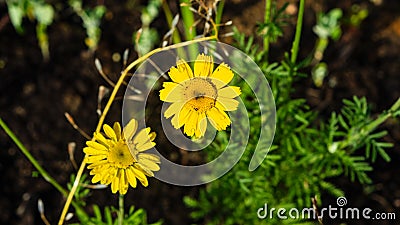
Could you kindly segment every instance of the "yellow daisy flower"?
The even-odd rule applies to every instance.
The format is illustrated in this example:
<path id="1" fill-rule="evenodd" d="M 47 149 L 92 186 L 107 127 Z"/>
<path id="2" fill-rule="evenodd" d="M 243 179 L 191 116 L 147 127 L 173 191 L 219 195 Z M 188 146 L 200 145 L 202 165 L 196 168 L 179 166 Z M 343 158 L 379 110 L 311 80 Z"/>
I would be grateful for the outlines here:
<path id="1" fill-rule="evenodd" d="M 240 87 L 226 85 L 232 80 L 234 74 L 227 64 L 222 63 L 214 70 L 213 58 L 200 53 L 194 63 L 194 72 L 184 60 L 179 60 L 176 67 L 172 67 L 168 74 L 173 82 L 163 82 L 163 88 L 160 92 L 160 100 L 172 103 L 163 115 L 167 118 L 174 116 L 171 121 L 172 125 L 177 129 L 184 127 L 184 134 L 198 138 L 204 136 L 207 126 L 207 117 L 210 122 L 218 131 L 224 130 L 230 125 L 231 121 L 225 111 L 232 111 L 237 109 L 238 105 L 238 101 L 233 99 L 241 94 Z"/>
<path id="2" fill-rule="evenodd" d="M 146 176 L 150 177 L 154 176 L 153 171 L 158 171 L 160 160 L 158 156 L 153 154 L 143 153 L 147 150 L 155 146 L 154 140 L 156 136 L 155 132 L 150 132 L 150 128 L 143 129 L 135 135 L 138 124 L 136 120 L 132 119 L 122 131 L 120 125 L 117 121 L 112 128 L 108 124 L 103 125 L 105 136 L 99 132 L 94 134 L 94 140 L 85 142 L 87 146 L 83 150 L 86 155 L 88 165 L 88 169 L 91 169 L 90 174 L 94 175 L 91 182 L 95 183 L 99 182 L 105 185 L 111 184 L 112 193 L 126 194 L 129 185 L 135 188 L 137 184 L 136 178 L 141 182 L 144 187 L 148 186 L 148 181 Z"/>

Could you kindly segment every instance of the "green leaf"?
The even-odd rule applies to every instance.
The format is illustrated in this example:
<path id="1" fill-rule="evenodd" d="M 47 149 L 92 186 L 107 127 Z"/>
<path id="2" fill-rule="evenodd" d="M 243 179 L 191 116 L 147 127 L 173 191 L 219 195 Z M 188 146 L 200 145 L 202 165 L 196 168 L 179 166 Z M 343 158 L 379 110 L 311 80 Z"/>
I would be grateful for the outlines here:
<path id="1" fill-rule="evenodd" d="M 18 33 L 23 33 L 22 20 L 26 14 L 21 5 L 14 3 L 8 3 L 10 1 L 7 1 L 9 17 L 14 27 Z"/>
<path id="2" fill-rule="evenodd" d="M 52 22 L 54 18 L 54 10 L 52 6 L 47 4 L 35 4 L 34 10 L 34 14 L 36 18 L 39 23 L 45 25 L 45 26 L 49 26 Z"/>

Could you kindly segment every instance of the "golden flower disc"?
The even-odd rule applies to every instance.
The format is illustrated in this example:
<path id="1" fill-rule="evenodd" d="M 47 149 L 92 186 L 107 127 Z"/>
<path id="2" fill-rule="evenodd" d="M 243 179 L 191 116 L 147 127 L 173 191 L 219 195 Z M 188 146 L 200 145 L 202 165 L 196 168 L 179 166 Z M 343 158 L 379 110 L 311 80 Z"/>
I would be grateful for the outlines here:
<path id="1" fill-rule="evenodd" d="M 202 113 L 214 107 L 217 96 L 217 89 L 213 83 L 209 79 L 201 78 L 196 77 L 187 81 L 183 83 L 183 95 L 186 101 L 187 101 L 185 106 L 192 110 Z"/>
<path id="2" fill-rule="evenodd" d="M 136 161 L 131 153 L 128 147 L 124 142 L 124 141 L 121 140 L 114 145 L 115 146 L 110 147 L 109 155 L 108 156 L 108 160 L 110 163 L 114 163 L 115 166 L 119 168 L 125 169 L 130 166 Z"/>

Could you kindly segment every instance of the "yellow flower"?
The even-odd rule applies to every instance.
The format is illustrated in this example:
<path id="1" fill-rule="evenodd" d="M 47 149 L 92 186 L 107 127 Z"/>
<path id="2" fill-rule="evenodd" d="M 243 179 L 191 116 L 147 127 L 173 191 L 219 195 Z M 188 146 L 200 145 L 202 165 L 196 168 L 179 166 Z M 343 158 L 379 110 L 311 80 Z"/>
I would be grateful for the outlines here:
<path id="1" fill-rule="evenodd" d="M 150 128 L 143 129 L 135 135 L 138 124 L 136 120 L 132 119 L 122 131 L 120 125 L 117 121 L 112 128 L 106 124 L 102 126 L 106 136 L 100 133 L 94 133 L 94 140 L 86 142 L 87 146 L 83 150 L 86 155 L 88 165 L 88 169 L 91 169 L 90 174 L 94 176 L 91 182 L 95 183 L 99 182 L 105 185 L 111 184 L 112 193 L 119 191 L 120 194 L 126 194 L 129 185 L 135 188 L 137 184 L 136 178 L 141 182 L 144 187 L 148 186 L 148 181 L 146 176 L 150 177 L 154 176 L 153 171 L 158 171 L 160 168 L 158 164 L 160 161 L 159 156 L 143 152 L 155 146 L 154 140 L 156 136 L 155 132 L 150 132 Z"/>
<path id="2" fill-rule="evenodd" d="M 213 71 L 214 64 L 212 57 L 200 53 L 194 63 L 194 74 L 187 63 L 183 60 L 179 60 L 176 67 L 172 67 L 168 74 L 173 82 L 163 82 L 163 88 L 160 92 L 160 100 L 172 103 L 163 115 L 167 118 L 174 116 L 171 121 L 172 125 L 177 129 L 184 127 L 184 134 L 198 138 L 204 136 L 207 126 L 207 117 L 210 122 L 218 131 L 224 130 L 230 125 L 231 121 L 225 111 L 232 111 L 237 109 L 238 105 L 238 101 L 233 99 L 241 94 L 240 88 L 235 86 L 226 86 L 232 79 L 234 75 L 232 71 L 227 64 L 222 63 Z"/>

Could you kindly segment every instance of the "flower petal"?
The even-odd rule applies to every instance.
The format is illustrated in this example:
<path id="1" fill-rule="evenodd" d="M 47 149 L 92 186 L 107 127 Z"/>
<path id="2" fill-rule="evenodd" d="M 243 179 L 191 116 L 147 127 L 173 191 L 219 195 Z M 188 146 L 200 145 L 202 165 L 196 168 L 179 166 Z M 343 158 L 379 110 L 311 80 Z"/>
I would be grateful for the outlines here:
<path id="1" fill-rule="evenodd" d="M 176 83 L 170 82 L 164 82 L 163 85 L 164 89 L 160 90 L 160 95 L 159 93 L 160 99 L 161 100 L 167 102 L 172 102 L 181 101 L 182 99 L 183 94 L 182 93 L 183 89 L 182 86 Z"/>
<path id="2" fill-rule="evenodd" d="M 107 147 L 101 144 L 94 141 L 86 141 L 86 145 L 89 147 L 103 151 L 107 151 L 108 150 Z"/>
<path id="3" fill-rule="evenodd" d="M 144 158 L 139 158 L 139 159 L 138 163 L 142 165 L 142 167 L 146 167 L 146 168 L 151 170 L 152 171 L 159 171 L 160 169 L 159 165 L 152 161 Z"/>
<path id="4" fill-rule="evenodd" d="M 228 125 L 230 125 L 230 120 L 227 114 L 224 112 L 215 108 L 213 108 L 208 111 L 207 110 L 207 115 L 210 122 L 218 131 L 223 130 L 225 130 Z"/>
<path id="5" fill-rule="evenodd" d="M 198 113 L 194 111 L 190 111 L 190 112 L 187 118 L 184 128 L 184 133 L 191 137 L 192 135 L 193 137 L 197 128 L 199 114 Z"/>
<path id="6" fill-rule="evenodd" d="M 237 109 L 238 107 L 239 102 L 237 100 L 230 98 L 218 97 L 217 99 L 217 103 L 221 105 L 216 106 L 221 109 L 221 108 L 217 106 L 222 106 L 224 111 L 233 111 Z"/>
<path id="7" fill-rule="evenodd" d="M 173 126 L 177 129 L 178 129 L 184 125 L 187 120 L 188 117 L 190 116 L 191 110 L 190 111 L 187 107 L 183 107 L 179 114 L 175 115 L 176 118 L 178 115 L 177 121 L 178 119 L 178 124 L 174 124 L 173 122 Z"/>
<path id="8" fill-rule="evenodd" d="M 132 172 L 132 167 L 128 167 L 126 170 L 127 179 L 130 185 L 134 188 L 136 188 L 137 184 L 136 177 L 133 171 Z"/>
<path id="9" fill-rule="evenodd" d="M 107 154 L 107 151 L 105 150 L 89 147 L 85 147 L 83 150 L 84 153 L 90 155 L 103 155 Z"/>
<path id="10" fill-rule="evenodd" d="M 132 170 L 135 175 L 142 184 L 143 186 L 147 187 L 148 185 L 148 181 L 143 171 L 138 169 L 134 167 L 132 167 Z"/>
<path id="11" fill-rule="evenodd" d="M 227 98 L 234 98 L 240 95 L 241 94 L 241 90 L 240 87 L 234 86 L 228 86 L 219 90 L 218 91 L 218 96 L 224 97 Z"/>
<path id="12" fill-rule="evenodd" d="M 86 157 L 87 159 L 87 163 L 95 163 L 102 160 L 107 158 L 107 155 L 106 154 L 103 154 L 99 155 L 90 155 Z"/>
<path id="13" fill-rule="evenodd" d="M 154 173 L 148 168 L 140 163 L 135 164 L 137 165 L 138 169 L 141 169 L 139 170 L 143 171 L 144 174 L 149 177 L 154 177 Z"/>
<path id="14" fill-rule="evenodd" d="M 156 144 L 155 142 L 149 141 L 148 142 L 142 143 L 137 145 L 136 148 L 138 152 L 142 152 L 147 150 L 155 146 Z"/>
<path id="15" fill-rule="evenodd" d="M 232 79 L 234 75 L 232 71 L 227 64 L 223 63 L 221 63 L 212 74 L 210 77 L 210 78 L 214 78 L 212 80 L 213 82 L 216 86 L 219 89 L 228 84 Z"/>
<path id="16" fill-rule="evenodd" d="M 120 181 L 119 176 L 119 172 L 118 170 L 117 176 L 114 177 L 111 183 L 111 187 L 112 193 L 116 194 L 115 193 L 119 190 L 119 182 L 120 184 L 119 179 Z"/>
<path id="17" fill-rule="evenodd" d="M 211 75 L 212 73 L 214 64 L 213 63 L 213 59 L 211 56 L 203 55 L 205 54 L 200 54 L 195 61 L 194 66 L 194 77 L 207 77 Z"/>
<path id="18" fill-rule="evenodd" d="M 173 81 L 177 83 L 183 82 L 184 81 L 193 77 L 193 73 L 189 65 L 183 60 L 179 60 L 177 63 L 177 67 L 171 67 L 171 68 L 168 74 L 172 80 Z"/>
<path id="19" fill-rule="evenodd" d="M 154 141 L 156 137 L 156 133 L 155 132 L 151 132 L 149 135 L 149 137 L 150 141 Z"/>
<path id="20" fill-rule="evenodd" d="M 121 127 L 119 123 L 120 122 L 115 122 L 113 126 L 113 129 L 116 135 L 118 141 L 119 140 L 121 139 Z"/>
<path id="21" fill-rule="evenodd" d="M 156 163 L 160 163 L 160 157 L 158 155 L 147 153 L 142 153 L 140 154 L 139 154 L 138 158 L 142 158 L 150 160 L 155 162 Z"/>
<path id="22" fill-rule="evenodd" d="M 115 141 L 117 141 L 117 137 L 114 131 L 108 124 L 104 124 L 103 127 L 103 129 L 106 135 L 110 138 Z"/>
<path id="23" fill-rule="evenodd" d="M 133 142 L 135 145 L 137 144 L 141 145 L 140 144 L 146 143 L 149 139 L 149 135 L 148 135 L 150 131 L 150 129 L 152 128 L 148 127 L 146 128 L 145 128 L 139 131 L 137 135 L 135 137 Z"/>
<path id="24" fill-rule="evenodd" d="M 120 194 L 124 195 L 124 193 L 125 195 L 128 189 L 128 182 L 126 177 L 125 172 L 124 170 L 120 170 L 120 174 L 119 178 L 120 178 L 119 186 Z"/>
<path id="25" fill-rule="evenodd" d="M 124 128 L 123 133 L 125 140 L 129 141 L 133 138 L 133 134 L 134 135 L 136 131 L 138 126 L 138 122 L 135 119 L 131 119 L 128 123 Z"/>
<path id="26" fill-rule="evenodd" d="M 185 103 L 184 101 L 180 101 L 172 103 L 164 113 L 165 118 L 169 118 L 173 115 L 177 114 L 182 108 Z"/>
<path id="27" fill-rule="evenodd" d="M 94 135 L 93 135 L 96 140 L 101 144 L 108 148 L 109 146 L 108 144 L 109 140 L 104 137 L 101 133 L 97 132 L 95 132 Z"/>
<path id="28" fill-rule="evenodd" d="M 196 130 L 195 135 L 198 138 L 203 137 L 206 131 L 207 125 L 207 121 L 205 113 L 201 113 L 199 116 L 198 122 L 198 126 Z"/>

